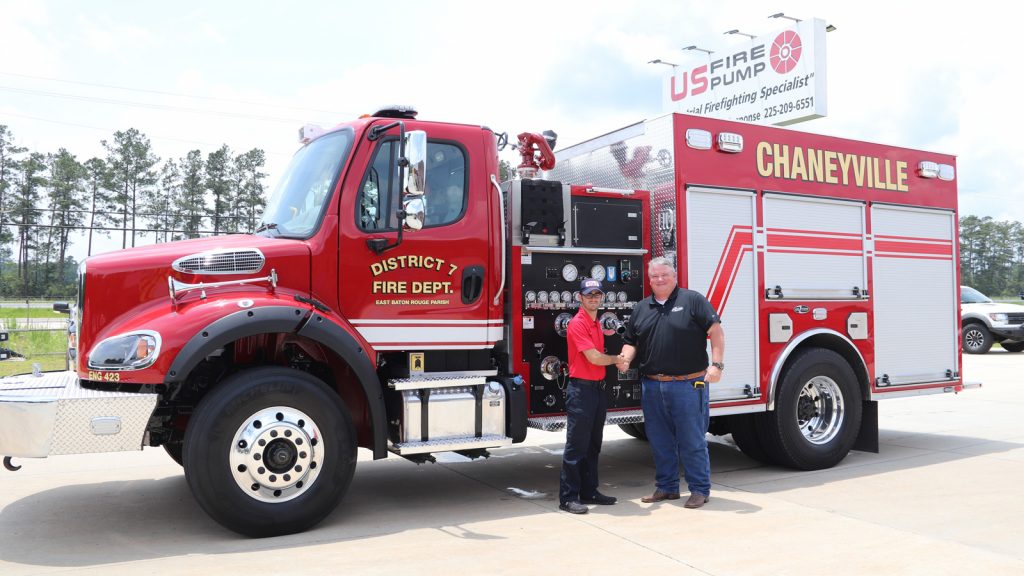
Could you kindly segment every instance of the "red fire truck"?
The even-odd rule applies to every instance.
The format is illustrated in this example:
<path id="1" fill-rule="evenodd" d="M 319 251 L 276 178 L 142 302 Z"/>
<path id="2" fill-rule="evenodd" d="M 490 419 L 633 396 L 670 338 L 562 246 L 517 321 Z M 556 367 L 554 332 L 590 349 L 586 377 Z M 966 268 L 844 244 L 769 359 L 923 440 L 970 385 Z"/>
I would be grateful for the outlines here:
<path id="1" fill-rule="evenodd" d="M 728 343 L 723 381 L 712 387 L 713 433 L 731 433 L 740 448 L 755 459 L 807 470 L 835 465 L 852 449 L 877 450 L 878 399 L 961 390 L 955 161 L 951 156 L 677 114 L 646 121 L 560 151 L 557 160 L 547 135 L 520 134 L 523 179 L 498 183 L 498 149 L 508 138 L 481 126 L 420 121 L 413 110 L 396 107 L 326 130 L 302 129 L 303 145 L 272 195 L 257 233 L 173 242 L 91 257 L 81 265 L 69 350 L 73 371 L 0 379 L 0 453 L 14 470 L 12 458 L 122 451 L 160 445 L 178 462 L 200 506 L 225 527 L 250 536 L 287 534 L 312 527 L 338 506 L 353 476 L 358 448 L 422 461 L 443 450 L 474 456 L 524 440 L 528 427 L 556 430 L 564 426 L 565 326 L 576 310 L 580 278 L 601 277 L 607 289 L 602 319 L 611 353 L 621 345 L 618 334 L 646 290 L 645 265 L 652 256 L 669 256 L 677 265 L 679 283 L 705 293 L 722 316 Z M 609 422 L 643 438 L 639 374 L 608 369 Z"/>

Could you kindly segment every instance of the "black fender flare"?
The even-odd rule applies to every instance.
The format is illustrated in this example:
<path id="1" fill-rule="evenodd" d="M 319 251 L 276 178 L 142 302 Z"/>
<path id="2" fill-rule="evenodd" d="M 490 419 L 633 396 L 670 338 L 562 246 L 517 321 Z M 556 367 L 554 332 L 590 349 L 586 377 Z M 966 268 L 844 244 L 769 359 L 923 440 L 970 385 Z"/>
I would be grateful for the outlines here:
<path id="1" fill-rule="evenodd" d="M 373 439 L 373 459 L 381 459 L 387 457 L 387 431 L 386 426 L 387 416 L 381 384 L 374 367 L 363 348 L 353 336 L 341 326 L 322 315 L 314 313 L 298 331 L 298 335 L 319 342 L 332 350 L 347 363 L 355 373 L 364 391 L 370 415 Z"/>
<path id="2" fill-rule="evenodd" d="M 180 382 L 204 359 L 219 348 L 242 337 L 258 334 L 279 332 L 294 333 L 308 311 L 304 308 L 288 306 L 267 306 L 234 312 L 213 322 L 194 335 L 180 351 L 167 372 L 166 383 Z"/>
<path id="3" fill-rule="evenodd" d="M 204 359 L 217 349 L 242 337 L 266 333 L 294 333 L 321 343 L 332 350 L 348 364 L 355 373 L 366 396 L 372 426 L 374 459 L 387 458 L 386 410 L 381 386 L 374 367 L 355 338 L 341 327 L 319 314 L 313 314 L 303 326 L 303 319 L 308 310 L 304 308 L 287 306 L 268 306 L 239 311 L 218 319 L 193 336 L 178 354 L 167 373 L 166 383 L 180 382 Z"/>

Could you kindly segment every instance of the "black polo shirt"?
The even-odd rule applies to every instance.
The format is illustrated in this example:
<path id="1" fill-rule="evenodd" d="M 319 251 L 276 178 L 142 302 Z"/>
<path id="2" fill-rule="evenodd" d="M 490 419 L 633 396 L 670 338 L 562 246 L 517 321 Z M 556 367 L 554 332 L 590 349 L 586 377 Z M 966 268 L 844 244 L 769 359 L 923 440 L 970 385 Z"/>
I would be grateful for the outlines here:
<path id="1" fill-rule="evenodd" d="M 677 375 L 689 374 L 706 369 L 709 364 L 707 352 L 707 333 L 712 325 L 721 321 L 717 313 L 705 297 L 698 292 L 676 287 L 664 305 L 657 303 L 652 295 L 642 300 L 635 306 L 623 336 L 623 341 L 637 348 L 640 372 L 644 375 L 654 374 Z"/>

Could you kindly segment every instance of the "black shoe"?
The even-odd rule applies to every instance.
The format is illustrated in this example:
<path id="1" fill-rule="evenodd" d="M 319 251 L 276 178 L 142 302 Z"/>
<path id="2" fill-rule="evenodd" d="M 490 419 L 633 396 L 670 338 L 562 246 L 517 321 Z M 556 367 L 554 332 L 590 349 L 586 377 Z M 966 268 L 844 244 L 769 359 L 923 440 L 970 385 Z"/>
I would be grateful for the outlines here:
<path id="1" fill-rule="evenodd" d="M 595 492 L 594 496 L 588 497 L 581 497 L 580 501 L 585 504 L 610 505 L 616 504 L 617 498 L 612 496 L 604 495 L 599 492 Z"/>
<path id="2" fill-rule="evenodd" d="M 559 509 L 573 514 L 585 514 L 588 512 L 588 508 L 579 502 L 577 501 L 572 501 L 568 502 L 559 504 Z"/>

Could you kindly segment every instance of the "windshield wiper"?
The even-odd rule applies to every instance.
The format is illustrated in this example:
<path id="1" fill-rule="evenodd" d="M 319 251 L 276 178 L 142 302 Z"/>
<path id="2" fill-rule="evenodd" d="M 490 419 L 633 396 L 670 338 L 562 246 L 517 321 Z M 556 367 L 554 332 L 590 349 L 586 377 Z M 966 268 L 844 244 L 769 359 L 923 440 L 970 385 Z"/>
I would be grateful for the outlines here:
<path id="1" fill-rule="evenodd" d="M 259 226 L 254 232 L 259 233 L 267 230 L 278 229 L 278 223 L 264 223 Z"/>

